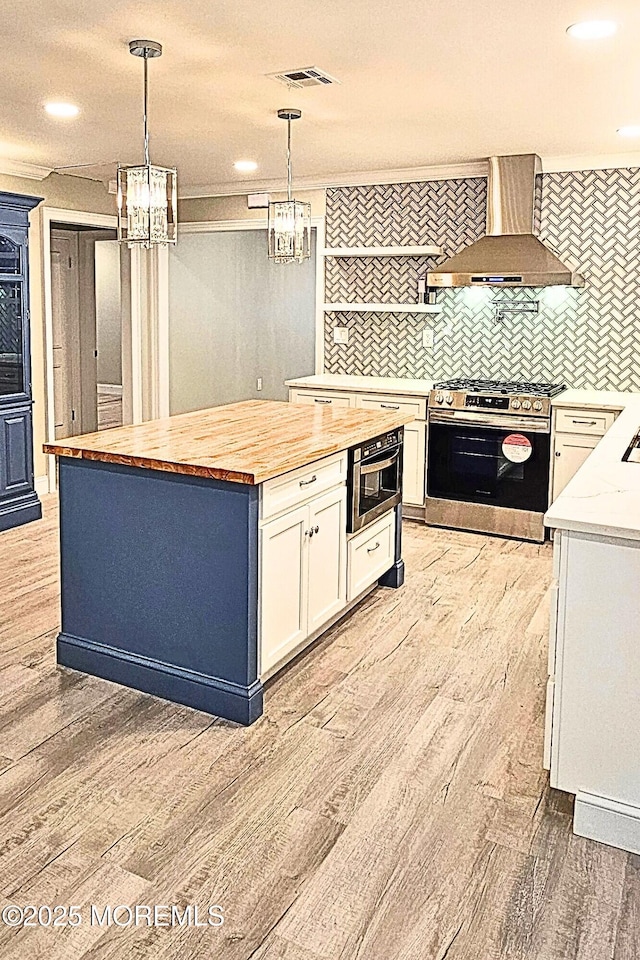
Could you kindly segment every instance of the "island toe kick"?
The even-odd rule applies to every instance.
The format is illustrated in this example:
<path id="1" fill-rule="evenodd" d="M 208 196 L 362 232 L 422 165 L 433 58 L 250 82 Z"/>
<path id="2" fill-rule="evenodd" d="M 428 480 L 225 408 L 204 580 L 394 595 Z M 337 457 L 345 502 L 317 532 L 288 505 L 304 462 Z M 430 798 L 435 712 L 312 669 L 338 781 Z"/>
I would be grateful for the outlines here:
<path id="1" fill-rule="evenodd" d="M 341 618 L 377 584 L 400 587 L 403 577 L 399 507 L 348 540 L 346 532 L 346 454 L 345 450 L 289 474 L 298 498 L 278 498 L 268 484 L 252 485 L 95 460 L 59 456 L 62 606 L 62 629 L 57 641 L 57 663 L 246 725 L 255 721 L 263 711 L 263 682 Z M 308 490 L 322 478 L 325 486 L 316 495 Z M 319 478 L 305 486 L 307 474 Z M 269 481 L 275 489 L 282 478 Z"/>

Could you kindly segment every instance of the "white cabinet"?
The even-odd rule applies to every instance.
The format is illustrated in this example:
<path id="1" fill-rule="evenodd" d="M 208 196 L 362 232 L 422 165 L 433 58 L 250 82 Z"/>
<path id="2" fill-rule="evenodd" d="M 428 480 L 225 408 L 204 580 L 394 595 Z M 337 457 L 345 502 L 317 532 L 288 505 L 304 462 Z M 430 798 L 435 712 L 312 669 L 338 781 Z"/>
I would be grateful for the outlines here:
<path id="1" fill-rule="evenodd" d="M 395 511 L 392 510 L 361 531 L 350 539 L 348 545 L 348 600 L 352 601 L 377 580 L 393 565 L 395 553 Z"/>
<path id="2" fill-rule="evenodd" d="M 266 524 L 261 531 L 261 671 L 262 674 L 304 640 L 307 634 L 307 605 L 308 573 L 306 561 L 309 523 L 309 507 L 305 506 L 294 510 Z"/>
<path id="3" fill-rule="evenodd" d="M 552 499 L 555 500 L 585 461 L 600 440 L 599 436 L 563 434 L 557 434 L 555 438 L 554 449 L 553 482 L 553 492 Z"/>
<path id="4" fill-rule="evenodd" d="M 332 405 L 338 407 L 351 407 L 355 406 L 355 398 L 349 394 L 330 390 L 315 391 L 291 389 L 289 393 L 289 401 L 319 406 L 326 405 Z"/>
<path id="5" fill-rule="evenodd" d="M 557 591 L 552 592 L 551 634 L 545 739 L 545 766 L 550 767 L 551 787 L 576 795 L 574 833 L 640 854 L 640 765 L 638 761 L 637 731 L 640 727 L 640 661 L 637 626 L 640 621 L 640 541 L 563 530 L 555 539 L 554 552 Z"/>
<path id="6" fill-rule="evenodd" d="M 619 411 L 589 408 L 569 408 L 557 407 L 554 411 L 553 425 L 552 490 L 552 501 L 555 500 L 585 461 L 602 437 L 612 425 Z"/>
<path id="7" fill-rule="evenodd" d="M 265 520 L 308 501 L 310 499 L 346 482 L 347 474 L 347 452 L 343 451 L 300 468 L 265 482 L 262 487 L 261 519 Z"/>
<path id="8" fill-rule="evenodd" d="M 260 554 L 261 580 L 260 672 L 262 677 L 304 643 L 307 638 L 317 631 L 346 605 L 346 488 L 343 485 L 262 525 Z"/>
<path id="9" fill-rule="evenodd" d="M 426 462 L 426 423 L 415 420 L 415 422 L 405 425 L 403 455 L 403 503 L 420 507 L 424 505 L 425 498 Z"/>
<path id="10" fill-rule="evenodd" d="M 310 636 L 344 607 L 346 600 L 346 491 L 342 489 L 313 500 L 309 507 L 309 529 L 314 532 L 308 541 L 308 611 L 307 632 Z"/>
<path id="11" fill-rule="evenodd" d="M 557 432 L 587 435 L 601 437 L 614 422 L 616 414 L 612 411 L 587 409 L 565 408 L 557 408 L 556 413 L 556 419 L 555 428 Z"/>
<path id="12" fill-rule="evenodd" d="M 390 395 L 356 394 L 356 406 L 365 409 L 377 410 L 398 411 L 412 416 L 418 420 L 426 420 L 426 398 L 410 398 Z"/>

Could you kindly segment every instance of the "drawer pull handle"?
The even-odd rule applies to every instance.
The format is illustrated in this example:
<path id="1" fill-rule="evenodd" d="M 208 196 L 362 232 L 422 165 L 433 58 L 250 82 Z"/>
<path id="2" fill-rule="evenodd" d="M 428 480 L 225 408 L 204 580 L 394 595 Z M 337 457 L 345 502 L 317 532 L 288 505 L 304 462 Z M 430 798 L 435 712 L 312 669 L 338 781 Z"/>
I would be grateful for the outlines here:
<path id="1" fill-rule="evenodd" d="M 314 398 L 314 402 L 316 403 L 327 404 L 331 404 L 333 400 L 329 399 Z"/>
<path id="2" fill-rule="evenodd" d="M 299 483 L 300 487 L 306 486 L 316 482 L 318 476 L 314 475 L 308 480 L 303 480 L 299 481 Z"/>
<path id="3" fill-rule="evenodd" d="M 401 406 L 397 405 L 387 404 L 381 403 L 380 405 L 382 409 L 386 409 L 399 410 Z"/>
<path id="4" fill-rule="evenodd" d="M 319 525 L 316 525 L 313 529 L 312 533 L 313 532 L 316 534 L 320 533 L 319 532 Z"/>
<path id="5" fill-rule="evenodd" d="M 380 546 L 380 542 L 376 542 L 375 546 L 371 547 L 372 548 L 367 548 L 367 553 L 371 553 L 376 551 Z"/>
<path id="6" fill-rule="evenodd" d="M 561 451 L 556 451 L 555 454 L 556 457 L 560 457 L 561 455 Z"/>
<path id="7" fill-rule="evenodd" d="M 573 418 L 571 422 L 577 425 L 582 425 L 593 426 L 597 425 L 597 420 L 587 420 L 577 419 Z"/>

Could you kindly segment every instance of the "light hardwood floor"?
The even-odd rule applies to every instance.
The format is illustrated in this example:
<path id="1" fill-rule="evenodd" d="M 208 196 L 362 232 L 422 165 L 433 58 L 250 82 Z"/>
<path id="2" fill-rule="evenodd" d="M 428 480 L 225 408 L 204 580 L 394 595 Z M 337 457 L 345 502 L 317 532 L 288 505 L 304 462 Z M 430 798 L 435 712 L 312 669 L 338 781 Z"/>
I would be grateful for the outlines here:
<path id="1" fill-rule="evenodd" d="M 570 798 L 551 790 L 541 767 L 550 547 L 405 525 L 406 586 L 400 591 L 380 590 L 267 687 L 264 717 L 247 729 L 55 666 L 54 642 L 58 621 L 56 500 L 45 499 L 45 520 L 0 536 L 0 904 L 81 904 L 86 921 L 78 929 L 0 930 L 1 960 L 114 960 L 118 958 L 173 960 L 520 960 L 635 960 L 640 954 L 640 858 L 572 836 Z M 221 904 L 227 920 L 222 928 L 109 929 L 88 925 L 88 904 Z"/>

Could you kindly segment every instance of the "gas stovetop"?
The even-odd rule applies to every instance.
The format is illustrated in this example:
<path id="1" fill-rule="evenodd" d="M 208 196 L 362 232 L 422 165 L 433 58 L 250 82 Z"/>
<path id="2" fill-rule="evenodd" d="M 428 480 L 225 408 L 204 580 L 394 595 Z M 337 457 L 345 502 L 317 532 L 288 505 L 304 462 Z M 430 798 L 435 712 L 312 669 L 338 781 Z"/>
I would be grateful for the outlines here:
<path id="1" fill-rule="evenodd" d="M 516 381 L 501 381 L 465 378 L 458 378 L 436 383 L 430 394 L 428 404 L 430 409 L 474 410 L 476 414 L 516 414 L 521 417 L 525 416 L 550 417 L 550 399 L 566 389 L 565 385 Z"/>
<path id="2" fill-rule="evenodd" d="M 565 385 L 542 383 L 535 383 L 524 381 L 502 381 L 483 379 L 458 378 L 440 382 L 434 384 L 434 389 L 438 390 L 471 392 L 476 393 L 512 394 L 519 395 L 525 394 L 531 396 L 553 397 L 565 390 Z"/>

